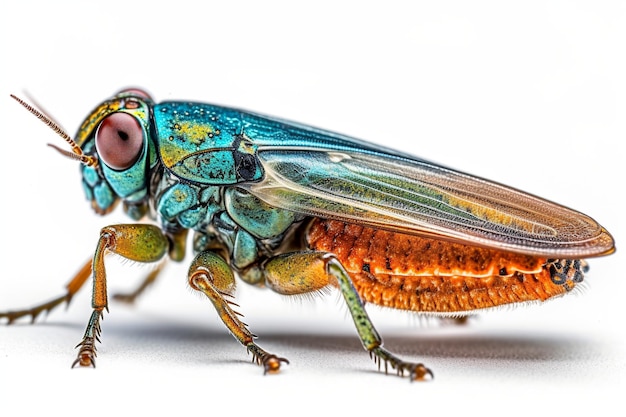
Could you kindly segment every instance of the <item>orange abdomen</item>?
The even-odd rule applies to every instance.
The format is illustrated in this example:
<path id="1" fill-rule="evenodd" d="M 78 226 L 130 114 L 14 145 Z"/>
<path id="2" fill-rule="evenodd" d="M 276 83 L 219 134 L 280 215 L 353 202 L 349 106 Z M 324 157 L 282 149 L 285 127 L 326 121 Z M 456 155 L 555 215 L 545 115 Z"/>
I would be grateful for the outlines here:
<path id="1" fill-rule="evenodd" d="M 388 307 L 421 312 L 444 313 L 460 313 L 507 304 L 547 299 L 568 292 L 583 276 L 579 269 L 568 273 L 567 279 L 554 279 L 556 265 L 561 266 L 558 262 L 532 256 L 470 246 L 433 239 L 375 229 L 333 220 L 314 219 L 306 236 L 310 249 L 334 253 L 350 274 L 354 285 L 364 301 Z"/>

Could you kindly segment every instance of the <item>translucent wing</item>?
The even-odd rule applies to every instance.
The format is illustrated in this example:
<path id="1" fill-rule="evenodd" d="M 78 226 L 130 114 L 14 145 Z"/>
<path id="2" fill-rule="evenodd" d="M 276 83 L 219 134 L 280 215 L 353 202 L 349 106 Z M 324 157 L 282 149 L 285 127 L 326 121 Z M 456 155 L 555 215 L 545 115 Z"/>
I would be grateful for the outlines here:
<path id="1" fill-rule="evenodd" d="M 249 190 L 264 201 L 276 206 L 310 215 L 338 219 L 382 228 L 500 249 L 556 258 L 579 258 L 603 255 L 614 251 L 614 242 L 609 233 L 591 218 L 583 214 L 518 190 L 445 168 L 417 158 L 329 132 L 280 120 L 244 113 L 245 134 L 259 146 L 258 153 L 265 174 L 262 181 L 248 185 Z"/>

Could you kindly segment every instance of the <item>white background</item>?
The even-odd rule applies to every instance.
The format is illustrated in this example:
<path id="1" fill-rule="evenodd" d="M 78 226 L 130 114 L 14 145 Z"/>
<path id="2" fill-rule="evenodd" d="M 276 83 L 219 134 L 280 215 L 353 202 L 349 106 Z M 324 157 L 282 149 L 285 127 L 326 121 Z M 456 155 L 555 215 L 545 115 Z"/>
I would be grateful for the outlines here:
<path id="1" fill-rule="evenodd" d="M 28 90 L 71 134 L 94 106 L 123 87 L 140 85 L 159 99 L 187 99 L 236 106 L 316 125 L 405 150 L 438 162 L 546 197 L 591 215 L 613 233 L 620 248 L 623 236 L 623 205 L 626 123 L 626 8 L 620 1 L 534 1 L 349 2 L 202 2 L 167 2 L 139 1 L 76 2 L 56 1 L 3 2 L 0 11 L 2 71 L 0 78 L 2 232 L 0 310 L 25 307 L 63 293 L 64 285 L 94 250 L 100 226 L 126 220 L 119 214 L 99 219 L 84 201 L 76 165 L 44 145 L 61 141 L 8 97 Z M 261 345 L 292 360 L 280 375 L 264 376 L 218 320 L 209 302 L 186 288 L 185 266 L 172 266 L 133 309 L 113 302 L 105 317 L 97 370 L 69 368 L 90 312 L 89 288 L 80 292 L 67 312 L 60 309 L 35 325 L 0 326 L 0 414 L 19 408 L 19 416 L 39 412 L 88 413 L 95 416 L 158 412 L 164 415 L 242 413 L 282 415 L 321 412 L 370 413 L 526 415 L 548 410 L 596 412 L 602 404 L 623 412 L 625 358 L 623 254 L 619 250 L 615 256 L 592 260 L 585 290 L 545 305 L 502 310 L 478 317 L 465 327 L 443 326 L 408 315 L 369 309 L 389 348 L 408 358 L 423 361 L 435 371 L 435 381 L 410 384 L 406 380 L 380 374 L 361 347 L 346 310 L 338 295 L 292 300 L 240 284 L 237 302 Z M 134 287 L 145 269 L 112 263 L 108 284 L 112 292 Z"/>

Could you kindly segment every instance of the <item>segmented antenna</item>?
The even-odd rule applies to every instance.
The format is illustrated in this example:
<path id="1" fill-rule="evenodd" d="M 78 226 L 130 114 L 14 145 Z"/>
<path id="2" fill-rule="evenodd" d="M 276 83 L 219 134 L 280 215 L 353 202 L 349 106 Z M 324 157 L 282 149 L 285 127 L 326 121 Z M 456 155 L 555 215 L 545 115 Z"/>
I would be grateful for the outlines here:
<path id="1" fill-rule="evenodd" d="M 82 150 L 70 136 L 50 118 L 26 102 L 15 95 L 11 94 L 10 96 L 49 127 L 58 135 L 66 141 L 72 147 L 72 152 L 64 150 L 53 144 L 47 144 L 65 156 L 79 161 L 87 166 L 97 166 L 97 158 L 83 154 Z"/>

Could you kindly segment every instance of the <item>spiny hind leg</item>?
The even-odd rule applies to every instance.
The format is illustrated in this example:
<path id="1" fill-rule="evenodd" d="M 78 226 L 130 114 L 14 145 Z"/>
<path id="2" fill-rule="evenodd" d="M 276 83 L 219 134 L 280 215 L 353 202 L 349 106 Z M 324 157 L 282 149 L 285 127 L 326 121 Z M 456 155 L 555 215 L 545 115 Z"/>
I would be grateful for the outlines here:
<path id="1" fill-rule="evenodd" d="M 334 255 L 322 252 L 294 252 L 280 255 L 270 259 L 264 264 L 264 272 L 266 283 L 275 291 L 286 295 L 306 293 L 318 290 L 330 284 L 338 286 L 346 302 L 357 329 L 359 336 L 364 347 L 370 354 L 379 367 L 382 362 L 386 373 L 390 365 L 401 376 L 408 374 L 411 380 L 422 380 L 428 375 L 433 376 L 432 372 L 421 363 L 408 362 L 401 359 L 383 347 L 383 342 L 370 319 L 346 269 Z"/>
<path id="2" fill-rule="evenodd" d="M 31 316 L 31 323 L 34 323 L 37 317 L 43 312 L 49 313 L 51 310 L 64 303 L 69 304 L 74 296 L 85 283 L 91 274 L 91 261 L 88 261 L 66 286 L 67 292 L 61 296 L 44 303 L 35 306 L 31 308 L 4 312 L 0 312 L 0 319 L 4 318 L 8 319 L 7 324 L 11 324 L 18 319 L 27 316 Z"/>
<path id="3" fill-rule="evenodd" d="M 233 335 L 253 356 L 253 361 L 264 367 L 265 372 L 277 372 L 283 362 L 289 363 L 287 359 L 279 357 L 264 350 L 254 342 L 255 335 L 250 332 L 245 323 L 240 320 L 240 314 L 233 310 L 232 306 L 238 306 L 228 299 L 234 296 L 235 280 L 232 270 L 222 257 L 210 251 L 206 251 L 198 254 L 189 268 L 188 280 L 191 287 L 203 293 L 211 300 L 221 319 Z"/>

